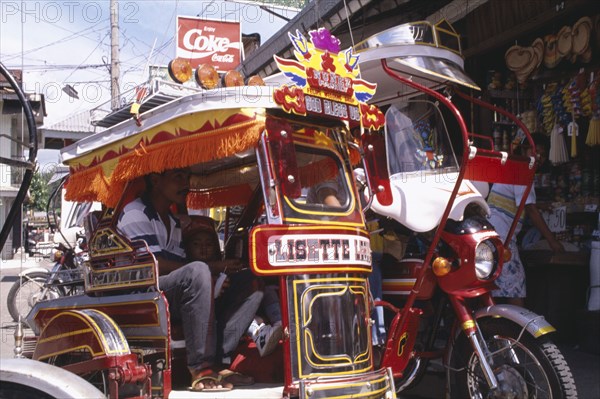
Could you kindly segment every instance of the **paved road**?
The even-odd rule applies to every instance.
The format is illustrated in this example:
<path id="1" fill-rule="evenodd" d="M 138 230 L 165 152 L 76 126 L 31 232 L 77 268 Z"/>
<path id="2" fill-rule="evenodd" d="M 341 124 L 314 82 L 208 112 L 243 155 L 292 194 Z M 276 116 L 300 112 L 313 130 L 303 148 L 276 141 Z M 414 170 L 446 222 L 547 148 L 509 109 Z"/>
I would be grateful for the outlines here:
<path id="1" fill-rule="evenodd" d="M 561 344 L 559 346 L 571 368 L 574 375 L 579 395 L 583 399 L 600 399 L 600 355 L 590 353 L 580 350 L 575 345 Z M 0 360 L 13 357 L 14 339 L 14 331 L 16 324 L 11 318 L 6 306 L 6 299 L 8 291 L 17 277 L 20 270 L 20 262 L 10 261 L 0 261 L 0 313 L 1 327 Z M 417 387 L 410 391 L 402 393 L 401 399 L 432 399 L 444 397 L 444 379 L 443 370 L 432 370 Z M 48 260 L 32 259 L 27 259 L 27 266 L 49 266 Z"/>
<path id="2" fill-rule="evenodd" d="M 19 272 L 29 267 L 41 267 L 48 268 L 52 266 L 47 258 L 34 257 L 21 260 L 12 260 L 10 261 L 0 260 L 0 352 L 0 362 L 2 358 L 9 358 L 14 356 L 14 332 L 16 325 L 9 313 L 7 307 L 7 298 L 8 292 L 13 284 L 18 278 Z"/>

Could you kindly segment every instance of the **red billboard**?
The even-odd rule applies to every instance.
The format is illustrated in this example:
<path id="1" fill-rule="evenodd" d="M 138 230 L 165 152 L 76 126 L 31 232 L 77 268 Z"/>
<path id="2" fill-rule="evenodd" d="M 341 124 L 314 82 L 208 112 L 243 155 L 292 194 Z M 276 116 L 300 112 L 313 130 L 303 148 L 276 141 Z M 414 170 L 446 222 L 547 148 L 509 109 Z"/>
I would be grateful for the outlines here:
<path id="1" fill-rule="evenodd" d="M 225 71 L 232 70 L 240 64 L 242 47 L 240 22 L 201 19 L 193 17 L 185 17 L 177 16 L 177 39 L 176 56 L 189 60 L 193 69 L 202 64 L 209 64 L 219 71 Z"/>

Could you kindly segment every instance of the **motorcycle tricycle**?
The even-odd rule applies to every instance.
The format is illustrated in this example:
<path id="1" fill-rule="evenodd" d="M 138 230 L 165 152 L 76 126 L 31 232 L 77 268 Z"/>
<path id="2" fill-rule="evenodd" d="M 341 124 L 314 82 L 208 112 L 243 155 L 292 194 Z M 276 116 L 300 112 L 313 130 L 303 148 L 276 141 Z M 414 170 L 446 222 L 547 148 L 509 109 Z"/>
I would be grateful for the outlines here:
<path id="1" fill-rule="evenodd" d="M 535 147 L 528 130 L 514 115 L 460 91 L 477 89 L 476 84 L 463 73 L 460 47 L 460 38 L 446 20 L 434 25 L 426 21 L 402 25 L 380 33 L 357 45 L 363 78 L 378 83 L 378 91 L 372 101 L 385 111 L 385 133 L 371 131 L 363 133 L 362 140 L 366 162 L 366 174 L 373 184 L 365 190 L 365 196 L 388 236 L 401 237 L 394 242 L 401 248 L 381 261 L 382 296 L 375 304 L 387 309 L 387 340 L 381 350 L 381 367 L 392 367 L 398 391 L 414 385 L 433 359 L 441 362 L 447 373 L 447 396 L 458 398 L 575 398 L 577 394 L 572 374 L 563 356 L 552 340 L 553 327 L 541 316 L 517 306 L 497 304 L 491 294 L 504 262 L 513 256 L 508 247 L 531 189 L 535 168 Z M 493 182 L 525 186 L 522 202 L 515 204 L 516 215 L 507 237 L 500 237 L 486 218 L 489 208 L 485 200 L 489 187 Z M 521 155 L 509 148 L 495 148 L 491 135 L 477 134 L 464 121 L 477 119 L 481 109 L 502 114 L 520 130 L 522 141 L 534 150 L 532 156 Z"/>
<path id="2" fill-rule="evenodd" d="M 351 131 L 382 128 L 383 113 L 359 100 L 361 94 L 372 95 L 373 86 L 358 77 L 358 65 L 320 42 L 311 42 L 298 33 L 292 38 L 304 46 L 296 60 L 277 59 L 282 68 L 305 77 L 292 86 L 235 86 L 207 89 L 179 83 L 154 80 L 138 90 L 131 106 L 109 113 L 101 122 L 108 130 L 85 138 L 61 151 L 62 160 L 71 168 L 65 198 L 75 201 L 100 201 L 104 206 L 102 214 L 90 215 L 89 260 L 84 263 L 85 294 L 38 302 L 27 317 L 35 336 L 25 338 L 35 349 L 26 354 L 34 359 L 65 368 L 93 382 L 111 398 L 227 397 L 243 389 L 236 387 L 230 394 L 185 392 L 190 384 L 181 329 L 170 317 L 168 304 L 159 284 L 157 262 L 144 241 L 129 241 L 116 226 L 123 206 L 143 193 L 146 174 L 186 167 L 191 173 L 187 213 L 219 207 L 226 210 L 224 258 L 242 258 L 254 274 L 278 286 L 284 336 L 275 352 L 262 358 L 251 340 L 241 340 L 229 369 L 254 377 L 256 384 L 245 389 L 244 396 L 260 398 L 395 398 L 395 390 L 390 368 L 373 366 L 370 330 L 370 302 L 367 278 L 372 266 L 369 239 L 351 171 L 361 157 Z M 309 200 L 312 188 L 336 180 L 346 199 L 337 207 Z M 171 63 L 173 77 L 184 83 L 187 68 L 181 59 Z"/>

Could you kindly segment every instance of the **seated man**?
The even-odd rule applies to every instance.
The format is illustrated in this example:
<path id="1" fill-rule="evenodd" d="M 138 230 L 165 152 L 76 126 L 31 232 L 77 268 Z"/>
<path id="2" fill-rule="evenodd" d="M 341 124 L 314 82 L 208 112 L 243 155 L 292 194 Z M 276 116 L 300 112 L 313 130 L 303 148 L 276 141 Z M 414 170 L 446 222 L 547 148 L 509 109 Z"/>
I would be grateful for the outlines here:
<path id="1" fill-rule="evenodd" d="M 199 261 L 186 263 L 186 255 L 182 243 L 182 231 L 179 220 L 173 216 L 170 210 L 172 204 L 184 204 L 189 190 L 189 171 L 184 168 L 157 173 L 152 173 L 146 176 L 146 189 L 143 195 L 125 206 L 119 218 L 118 229 L 131 240 L 144 239 L 157 260 L 159 271 L 159 286 L 168 300 L 170 313 L 173 320 L 181 321 L 186 345 L 187 364 L 192 377 L 192 390 L 200 391 L 229 389 L 237 385 L 248 385 L 253 383 L 253 378 L 233 372 L 217 364 L 217 348 L 215 331 L 213 290 L 211 272 L 207 264 Z M 248 326 L 262 299 L 262 292 L 256 291 L 251 293 L 230 318 L 240 324 L 238 328 L 230 329 L 223 334 L 233 335 L 225 340 L 237 342 Z M 223 357 L 230 355 L 223 351 Z"/>

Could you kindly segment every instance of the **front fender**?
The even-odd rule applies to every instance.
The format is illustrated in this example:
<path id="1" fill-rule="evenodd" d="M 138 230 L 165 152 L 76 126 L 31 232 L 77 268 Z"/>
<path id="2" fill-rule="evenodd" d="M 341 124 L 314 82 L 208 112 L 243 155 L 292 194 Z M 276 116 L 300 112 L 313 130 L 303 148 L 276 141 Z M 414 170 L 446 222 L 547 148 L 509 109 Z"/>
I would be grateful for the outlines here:
<path id="1" fill-rule="evenodd" d="M 556 331 L 556 329 L 549 323 L 545 320 L 544 316 L 535 313 L 529 310 L 515 305 L 501 304 L 479 309 L 475 312 L 475 318 L 479 319 L 487 317 L 500 317 L 508 319 L 526 329 L 533 337 L 538 338 L 546 334 Z"/>
<path id="2" fill-rule="evenodd" d="M 28 268 L 20 272 L 18 276 L 21 277 L 23 277 L 29 274 L 34 273 L 43 273 L 50 274 L 49 270 L 45 268 L 39 267 L 34 267 L 32 268 Z"/>
<path id="3" fill-rule="evenodd" d="M 0 363 L 0 383 L 3 389 L 17 393 L 19 396 L 14 397 L 24 397 L 23 393 L 23 389 L 29 389 L 32 394 L 34 389 L 38 392 L 42 392 L 55 398 L 74 399 L 86 398 L 87 399 L 106 399 L 105 395 L 91 384 L 80 377 L 64 369 L 41 362 L 28 359 L 3 359 Z"/>

